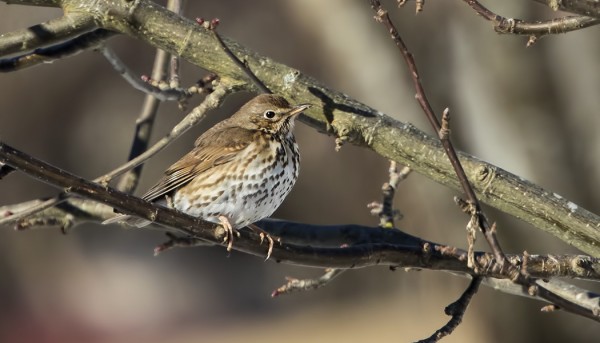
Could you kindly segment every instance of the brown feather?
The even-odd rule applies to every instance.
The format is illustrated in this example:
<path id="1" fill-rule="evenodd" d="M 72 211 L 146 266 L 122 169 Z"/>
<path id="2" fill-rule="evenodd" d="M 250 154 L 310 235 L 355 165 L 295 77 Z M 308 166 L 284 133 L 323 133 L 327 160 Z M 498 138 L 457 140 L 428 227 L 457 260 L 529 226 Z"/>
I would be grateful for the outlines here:
<path id="1" fill-rule="evenodd" d="M 195 148 L 166 170 L 165 175 L 143 196 L 143 200 L 152 201 L 190 182 L 193 178 L 215 166 L 225 164 L 233 160 L 237 154 L 244 149 L 252 142 L 253 130 L 250 130 L 235 126 L 227 127 L 230 122 L 226 120 L 220 123 L 206 132 L 197 139 Z"/>

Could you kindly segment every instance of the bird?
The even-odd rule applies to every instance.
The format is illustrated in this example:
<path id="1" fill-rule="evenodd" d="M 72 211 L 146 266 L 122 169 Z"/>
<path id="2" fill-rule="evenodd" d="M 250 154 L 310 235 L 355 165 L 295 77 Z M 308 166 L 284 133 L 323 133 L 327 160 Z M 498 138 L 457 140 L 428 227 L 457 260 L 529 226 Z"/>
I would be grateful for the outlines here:
<path id="1" fill-rule="evenodd" d="M 295 118 L 312 105 L 306 104 L 293 106 L 282 96 L 271 94 L 261 94 L 251 99 L 230 117 L 218 123 L 204 133 L 195 141 L 194 148 L 167 169 L 161 179 L 142 196 L 144 200 L 173 208 L 192 216 L 214 223 L 222 225 L 226 231 L 223 243 L 227 242 L 227 252 L 232 250 L 235 231 L 247 226 L 260 232 L 261 238 L 266 237 L 269 241 L 268 260 L 273 248 L 273 238 L 253 223 L 272 215 L 290 192 L 299 175 L 300 159 L 299 149 L 293 133 Z M 133 226 L 141 227 L 151 224 L 147 219 L 121 214 L 104 222 L 104 224 L 123 222 Z"/>

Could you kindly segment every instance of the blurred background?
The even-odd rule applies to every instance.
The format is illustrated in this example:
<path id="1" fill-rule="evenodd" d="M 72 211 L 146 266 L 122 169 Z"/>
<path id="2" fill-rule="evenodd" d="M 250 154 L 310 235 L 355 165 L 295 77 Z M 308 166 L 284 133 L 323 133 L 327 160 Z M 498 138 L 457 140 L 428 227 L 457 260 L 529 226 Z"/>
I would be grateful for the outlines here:
<path id="1" fill-rule="evenodd" d="M 162 233 L 89 224 L 62 236 L 57 228 L 17 232 L 8 227 L 0 229 L 0 342 L 329 342 L 409 342 L 428 336 L 448 321 L 442 309 L 459 296 L 468 280 L 440 272 L 391 272 L 385 267 L 349 271 L 321 290 L 271 299 L 268 294 L 285 282 L 284 276 L 317 277 L 324 271 L 280 264 L 233 252 L 229 257 L 222 247 L 173 250 L 154 258 L 153 247 L 166 239 Z M 398 10 L 393 0 L 385 3 L 416 60 L 428 95 L 437 113 L 447 106 L 452 110 L 453 137 L 459 148 L 532 181 L 593 212 L 599 213 L 600 125 L 599 27 L 543 38 L 528 49 L 525 37 L 498 35 L 462 1 L 427 2 L 423 13 L 414 16 L 414 2 Z M 186 17 L 221 18 L 220 32 L 251 49 L 293 67 L 397 119 L 431 132 L 418 106 L 404 64 L 382 26 L 376 23 L 367 1 L 315 0 L 261 1 L 187 1 Z M 0 76 L 0 137 L 7 143 L 83 177 L 94 178 L 123 163 L 127 157 L 133 129 L 144 95 L 130 87 L 97 52 L 86 52 L 72 58 Z M 300 180 L 275 217 L 316 224 L 356 223 L 376 226 L 378 219 L 370 216 L 365 204 L 381 198 L 380 185 L 387 180 L 388 162 L 372 152 L 346 145 L 336 154 L 333 140 L 299 123 L 296 130 L 303 157 Z M 466 314 L 462 325 L 445 342 L 519 342 L 594 341 L 600 336 L 599 324 L 565 313 L 540 313 L 541 302 L 515 297 L 482 287 Z M 435 241 L 465 247 L 466 218 L 451 201 L 457 193 L 414 173 L 399 187 L 395 205 L 406 215 L 399 225 L 404 231 Z M 499 237 L 507 253 L 578 253 L 562 242 L 511 217 L 489 209 L 488 216 L 498 222 Z M 239 94 L 229 97 L 222 108 L 146 164 L 138 194 L 153 184 L 165 168 L 190 149 L 196 136 L 235 110 L 253 95 Z M 15 172 L 0 182 L 0 206 L 56 194 L 57 190 Z M 1 4 L 0 9 L 0 33 L 23 28 L 62 15 L 59 10 Z M 116 37 L 108 43 L 137 74 L 150 74 L 154 52 L 149 46 L 128 37 Z M 504 16 L 533 20 L 561 15 L 531 1 L 488 2 L 493 10 Z M 160 109 L 153 140 L 159 139 L 186 114 L 167 102 Z M 188 86 L 206 73 L 183 62 L 182 82 Z M 598 285 L 582 284 L 598 292 Z M 487 249 L 481 238 L 478 248 Z"/>

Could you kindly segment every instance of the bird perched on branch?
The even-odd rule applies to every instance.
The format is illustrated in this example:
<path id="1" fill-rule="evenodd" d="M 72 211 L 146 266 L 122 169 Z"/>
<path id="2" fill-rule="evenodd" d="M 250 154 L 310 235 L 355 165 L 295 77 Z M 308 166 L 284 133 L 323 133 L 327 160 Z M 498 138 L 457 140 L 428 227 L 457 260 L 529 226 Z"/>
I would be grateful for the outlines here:
<path id="1" fill-rule="evenodd" d="M 293 106 L 283 97 L 270 94 L 261 94 L 250 100 L 229 118 L 218 123 L 198 138 L 193 149 L 165 171 L 164 176 L 144 195 L 142 199 L 172 207 L 189 215 L 202 218 L 207 221 L 221 224 L 226 230 L 225 242 L 228 242 L 228 251 L 232 249 L 235 231 L 246 226 L 259 231 L 261 235 L 269 240 L 268 258 L 273 250 L 273 238 L 252 223 L 270 216 L 278 208 L 289 193 L 298 177 L 300 156 L 293 132 L 295 117 L 311 106 L 306 104 Z M 151 224 L 148 220 L 127 215 L 120 215 L 104 222 L 104 224 L 122 222 L 139 227 Z"/>

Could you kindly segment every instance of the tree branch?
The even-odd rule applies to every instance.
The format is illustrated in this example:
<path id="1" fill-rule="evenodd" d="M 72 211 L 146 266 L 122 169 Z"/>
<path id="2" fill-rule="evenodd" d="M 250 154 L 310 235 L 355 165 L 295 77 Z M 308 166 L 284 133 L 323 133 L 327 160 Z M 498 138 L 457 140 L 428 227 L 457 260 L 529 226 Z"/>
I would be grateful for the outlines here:
<path id="1" fill-rule="evenodd" d="M 39 24 L 34 25 L 26 29 L 7 33 L 0 35 L 0 58 L 14 53 L 30 51 L 40 47 L 58 43 L 82 34 L 97 27 L 93 18 L 88 15 L 77 13 L 74 13 Z"/>
<path id="2" fill-rule="evenodd" d="M 439 329 L 426 339 L 418 341 L 417 343 L 426 343 L 437 342 L 442 338 L 452 333 L 461 322 L 464 314 L 472 298 L 477 292 L 479 287 L 483 280 L 481 277 L 474 277 L 471 281 L 469 285 L 457 300 L 449 305 L 445 309 L 445 314 L 446 314 L 452 317 L 443 327 Z"/>
<path id="3" fill-rule="evenodd" d="M 63 0 L 3 0 L 5 3 L 10 4 L 24 5 L 31 6 L 52 7 L 60 7 L 61 3 L 63 3 Z"/>
<path id="4" fill-rule="evenodd" d="M 495 264 L 492 254 L 482 253 L 476 254 L 477 262 L 481 267 L 481 273 L 476 273 L 466 265 L 466 253 L 458 249 L 431 243 L 395 230 L 368 228 L 355 225 L 326 227 L 275 221 L 265 221 L 260 223 L 261 227 L 284 239 L 283 243 L 275 245 L 272 256 L 276 261 L 315 267 L 336 268 L 346 269 L 382 265 L 447 270 L 479 276 L 502 278 L 513 277 L 491 267 Z M 28 175 L 57 187 L 67 188 L 67 191 L 111 206 L 123 213 L 145 218 L 184 234 L 220 245 L 226 232 L 222 227 L 184 214 L 175 210 L 154 205 L 141 199 L 83 179 L 27 155 L 3 143 L 0 143 L 0 161 Z M 540 286 L 530 293 L 531 295 L 540 297 L 558 305 L 565 310 L 599 321 L 600 318 L 594 315 L 598 308 L 585 307 L 593 302 L 572 303 Z M 547 265 L 555 257 L 507 256 L 511 264 L 524 268 L 520 273 L 534 277 L 544 277 L 537 272 L 545 269 Z M 260 236 L 251 230 L 242 230 L 236 241 L 235 249 L 247 253 L 264 257 L 268 247 L 262 246 Z M 598 259 L 585 256 L 569 256 L 564 265 L 581 274 L 582 268 L 591 279 L 599 279 Z M 305 239 L 308 231 L 312 244 L 304 245 L 297 244 L 300 240 Z M 314 246 L 315 242 L 325 244 L 335 242 L 336 247 Z M 340 241 L 345 244 L 340 248 Z"/>
<path id="5" fill-rule="evenodd" d="M 600 24 L 600 19 L 584 16 L 568 16 L 545 21 L 529 22 L 518 19 L 503 17 L 491 11 L 476 0 L 463 0 L 480 15 L 487 20 L 493 23 L 496 32 L 504 34 L 508 34 L 531 35 L 527 45 L 528 47 L 540 37 L 546 35 L 564 33 Z"/>
<path id="6" fill-rule="evenodd" d="M 116 33 L 102 29 L 98 29 L 91 32 L 85 33 L 75 38 L 62 43 L 45 48 L 36 49 L 31 53 L 0 60 L 0 72 L 11 72 L 45 63 L 50 63 L 59 59 L 76 55 L 86 50 L 97 48 L 103 44 L 105 40 L 115 35 Z"/>
<path id="7" fill-rule="evenodd" d="M 148 94 L 144 97 L 144 102 L 135 125 L 134 135 L 128 159 L 129 161 L 137 157 L 148 149 L 149 142 L 160 102 L 155 96 Z M 143 163 L 123 174 L 116 188 L 126 193 L 133 193 L 139 183 L 139 178 L 143 168 Z M 166 76 L 169 63 L 169 54 L 162 50 L 156 50 L 153 68 L 151 78 L 155 80 L 163 80 Z M 181 9 L 181 1 L 171 0 L 167 3 L 169 9 L 179 14 Z"/>
<path id="8" fill-rule="evenodd" d="M 200 105 L 195 108 L 183 119 L 164 137 L 158 141 L 150 148 L 131 160 L 108 173 L 94 180 L 103 184 L 107 184 L 114 178 L 140 165 L 155 154 L 159 152 L 189 129 L 201 121 L 209 110 L 216 108 L 221 104 L 226 95 L 236 90 L 237 86 L 228 80 L 222 80 L 212 93 L 208 95 Z M 16 212 L 11 210 L 11 214 L 0 219 L 0 225 L 18 221 L 20 225 L 31 226 L 27 223 L 30 219 L 23 219 L 37 212 L 44 210 L 61 202 L 69 198 L 68 192 L 63 192 L 58 195 L 39 204 L 31 208 L 23 209 Z"/>
<path id="9" fill-rule="evenodd" d="M 596 18 L 600 18 L 600 2 L 593 0 L 533 0 L 546 5 L 555 11 L 560 9 L 561 10 L 581 15 L 594 17 Z"/>

